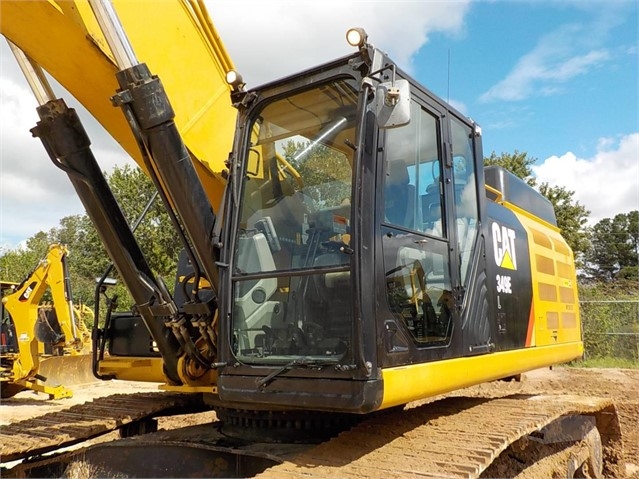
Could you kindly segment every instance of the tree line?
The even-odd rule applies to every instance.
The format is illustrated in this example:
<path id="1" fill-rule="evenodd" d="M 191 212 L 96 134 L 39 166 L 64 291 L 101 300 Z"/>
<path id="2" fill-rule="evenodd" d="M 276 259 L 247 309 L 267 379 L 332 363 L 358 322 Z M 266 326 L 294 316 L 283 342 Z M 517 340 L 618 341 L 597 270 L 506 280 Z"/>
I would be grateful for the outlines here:
<path id="1" fill-rule="evenodd" d="M 46 232 L 41 231 L 27 239 L 25 243 L 17 248 L 0 251 L 0 278 L 4 281 L 21 282 L 27 277 L 45 255 L 49 244 L 54 243 L 65 244 L 69 250 L 68 264 L 73 296 L 76 303 L 81 302 L 93 307 L 95 293 L 96 279 L 102 276 L 111 262 L 93 224 L 86 214 L 66 216 L 59 221 L 59 225 Z M 135 235 L 153 271 L 171 284 L 176 273 L 177 261 L 181 246 L 167 213 L 158 198 L 153 203 L 135 231 Z M 105 174 L 107 181 L 120 205 L 129 224 L 134 224 L 146 206 L 154 197 L 155 189 L 152 183 L 140 168 L 127 166 L 117 167 L 109 174 Z M 118 295 L 120 309 L 128 309 L 132 304 L 132 298 L 122 283 L 118 282 L 109 295 Z M 113 270 L 111 276 L 118 280 L 117 270 Z"/>
<path id="2" fill-rule="evenodd" d="M 592 227 L 588 226 L 589 211 L 574 198 L 574 192 L 562 186 L 553 186 L 546 183 L 538 184 L 531 167 L 537 160 L 517 150 L 513 153 L 492 154 L 484 159 L 485 165 L 501 165 L 540 191 L 554 206 L 559 228 L 574 252 L 578 269 L 581 299 L 586 298 L 590 301 L 637 298 L 639 279 L 639 211 L 636 210 L 600 220 Z M 64 243 L 70 250 L 70 273 L 75 299 L 92 306 L 94 301 L 95 279 L 103 274 L 110 261 L 96 231 L 86 214 L 63 217 L 58 226 L 46 232 L 40 231 L 28 239 L 22 248 L 0 250 L 0 278 L 4 281 L 22 282 L 36 266 L 51 243 Z M 178 256 L 181 246 L 166 212 L 159 200 L 154 202 L 135 234 L 153 270 L 171 284 L 175 275 Z M 152 183 L 139 168 L 127 166 L 117 167 L 107 176 L 107 180 L 130 223 L 134 223 L 153 196 L 155 191 Z M 130 307 L 133 302 L 122 284 L 114 290 L 119 296 L 121 310 Z M 614 309 L 605 314 L 614 315 Z"/>

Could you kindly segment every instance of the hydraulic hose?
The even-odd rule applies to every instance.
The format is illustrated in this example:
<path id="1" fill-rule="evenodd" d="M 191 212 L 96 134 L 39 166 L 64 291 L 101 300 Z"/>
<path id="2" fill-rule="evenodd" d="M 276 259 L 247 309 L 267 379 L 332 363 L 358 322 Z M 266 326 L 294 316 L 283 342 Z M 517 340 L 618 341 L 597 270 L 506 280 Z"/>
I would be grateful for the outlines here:
<path id="1" fill-rule="evenodd" d="M 90 141 L 75 111 L 68 108 L 62 99 L 49 101 L 37 108 L 40 120 L 32 130 L 32 134 L 40 139 L 54 164 L 66 172 L 93 223 L 108 253 L 139 308 L 144 322 L 156 343 L 165 363 L 165 372 L 169 379 L 178 383 L 177 364 L 179 347 L 176 341 L 164 326 L 162 317 L 171 316 L 176 311 L 171 299 L 158 294 L 157 282 L 97 162 L 90 149 Z"/>

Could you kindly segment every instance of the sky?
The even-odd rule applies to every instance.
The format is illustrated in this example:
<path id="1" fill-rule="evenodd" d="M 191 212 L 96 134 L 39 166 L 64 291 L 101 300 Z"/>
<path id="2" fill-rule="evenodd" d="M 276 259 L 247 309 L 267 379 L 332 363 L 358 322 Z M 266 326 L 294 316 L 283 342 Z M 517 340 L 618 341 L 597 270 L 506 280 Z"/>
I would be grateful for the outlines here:
<path id="1" fill-rule="evenodd" d="M 639 208 L 639 2 L 632 0 L 529 0 L 510 1 L 466 0 L 440 1 L 326 0 L 322 2 L 261 0 L 207 1 L 211 17 L 233 61 L 250 88 L 352 52 L 345 40 L 345 31 L 354 25 L 365 28 L 371 43 L 390 54 L 404 71 L 482 126 L 484 155 L 523 152 L 536 160 L 533 170 L 539 182 L 568 188 L 590 212 L 590 223 Z M 4 40 L 0 42 L 0 251 L 16 247 L 32 235 L 58 226 L 60 218 L 84 212 L 66 175 L 52 165 L 41 144 L 28 132 L 37 122 L 36 103 Z M 120 148 L 63 89 L 55 85 L 56 93 L 78 110 L 92 141 L 93 151 L 103 170 L 110 171 L 114 166 L 132 162 Z"/>

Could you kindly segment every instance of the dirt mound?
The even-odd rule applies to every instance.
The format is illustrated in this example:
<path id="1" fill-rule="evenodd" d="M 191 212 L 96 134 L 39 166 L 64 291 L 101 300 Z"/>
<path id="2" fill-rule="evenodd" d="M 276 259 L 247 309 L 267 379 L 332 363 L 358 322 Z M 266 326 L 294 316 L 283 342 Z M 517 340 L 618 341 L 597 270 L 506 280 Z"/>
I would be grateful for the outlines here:
<path id="1" fill-rule="evenodd" d="M 623 440 L 623 449 L 610 452 L 620 460 L 614 476 L 634 479 L 639 479 L 639 369 L 601 369 L 561 367 L 550 369 L 540 369 L 524 374 L 520 382 L 514 381 L 507 382 L 499 381 L 484 384 L 453 393 L 481 397 L 501 397 L 512 394 L 574 394 L 582 396 L 609 398 L 615 403 L 619 418 Z M 514 477 L 512 471 L 505 477 Z M 502 474 L 508 471 L 502 470 Z"/>

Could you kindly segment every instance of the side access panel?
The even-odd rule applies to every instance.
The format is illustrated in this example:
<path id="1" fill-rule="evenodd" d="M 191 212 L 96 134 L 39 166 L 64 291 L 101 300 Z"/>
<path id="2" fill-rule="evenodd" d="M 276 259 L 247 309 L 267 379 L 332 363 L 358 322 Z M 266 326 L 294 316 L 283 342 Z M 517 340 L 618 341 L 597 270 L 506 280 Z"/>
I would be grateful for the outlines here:
<path id="1" fill-rule="evenodd" d="M 528 234 L 514 213 L 499 205 L 489 202 L 487 206 L 488 213 L 486 245 L 486 263 L 488 295 L 493 314 L 495 350 L 500 351 L 527 347 L 531 345 L 531 317 L 533 302 L 533 296 Z"/>

